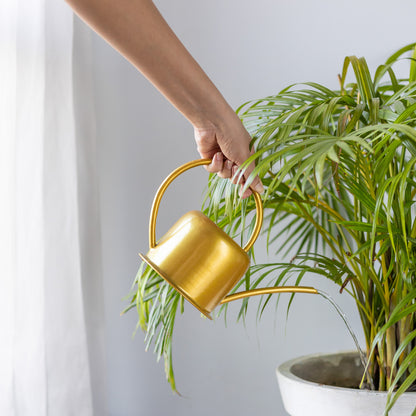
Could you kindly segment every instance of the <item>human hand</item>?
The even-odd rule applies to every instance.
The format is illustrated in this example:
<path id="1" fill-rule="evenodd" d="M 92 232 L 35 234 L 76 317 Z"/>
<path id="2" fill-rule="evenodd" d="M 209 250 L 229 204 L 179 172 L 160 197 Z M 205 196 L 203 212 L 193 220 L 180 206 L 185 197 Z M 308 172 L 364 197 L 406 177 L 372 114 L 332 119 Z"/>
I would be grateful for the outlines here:
<path id="1" fill-rule="evenodd" d="M 239 166 L 243 164 L 254 152 L 250 147 L 251 137 L 236 114 L 232 113 L 224 123 L 218 127 L 210 123 L 206 126 L 200 127 L 195 127 L 194 132 L 195 140 L 197 144 L 197 148 L 202 158 L 212 158 L 212 163 L 205 168 L 210 172 L 216 173 L 223 178 L 230 178 L 235 183 L 239 182 L 242 188 L 255 167 L 254 161 L 245 169 L 243 175 L 236 175 Z M 264 191 L 263 185 L 257 175 L 251 183 L 250 187 L 260 194 Z M 249 188 L 239 195 L 243 198 L 248 197 L 252 192 Z"/>

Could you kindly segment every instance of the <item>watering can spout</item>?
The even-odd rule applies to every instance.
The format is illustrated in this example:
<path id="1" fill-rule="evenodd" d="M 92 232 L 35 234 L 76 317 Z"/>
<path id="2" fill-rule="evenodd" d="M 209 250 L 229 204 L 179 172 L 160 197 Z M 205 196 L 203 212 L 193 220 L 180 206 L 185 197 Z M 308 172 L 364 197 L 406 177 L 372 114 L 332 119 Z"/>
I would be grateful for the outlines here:
<path id="1" fill-rule="evenodd" d="M 303 286 L 283 286 L 279 287 L 269 287 L 254 289 L 246 291 L 238 292 L 227 296 L 219 303 L 224 304 L 233 301 L 238 300 L 249 297 L 260 295 L 282 293 L 299 293 L 314 294 L 318 294 L 318 292 L 315 288 L 311 287 Z"/>
<path id="2" fill-rule="evenodd" d="M 247 253 L 255 242 L 260 232 L 263 219 L 263 208 L 260 195 L 252 189 L 257 215 L 252 234 L 244 247 L 240 246 L 220 228 L 201 212 L 197 211 L 191 211 L 186 214 L 157 242 L 155 233 L 156 229 L 156 220 L 161 199 L 168 186 L 180 174 L 193 167 L 211 163 L 210 158 L 193 161 L 179 167 L 166 178 L 157 191 L 152 206 L 149 225 L 149 253 L 139 255 L 148 265 L 208 318 L 212 319 L 210 314 L 214 308 L 220 304 L 250 296 L 274 293 L 317 293 L 315 289 L 308 287 L 279 287 L 259 289 L 227 295 L 244 275 L 249 266 L 250 260 Z"/>

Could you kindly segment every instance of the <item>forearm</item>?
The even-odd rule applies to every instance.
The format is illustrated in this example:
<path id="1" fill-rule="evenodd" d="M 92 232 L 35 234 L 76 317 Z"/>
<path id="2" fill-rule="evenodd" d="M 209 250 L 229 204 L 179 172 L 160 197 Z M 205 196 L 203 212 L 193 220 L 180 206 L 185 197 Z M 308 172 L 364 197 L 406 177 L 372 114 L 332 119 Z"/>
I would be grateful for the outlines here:
<path id="1" fill-rule="evenodd" d="M 150 0 L 66 0 L 80 17 L 85 21 L 146 76 L 177 109 L 197 128 L 205 128 L 213 125 L 219 128 L 224 119 L 235 116 L 232 110 L 214 85 L 178 39 Z"/>

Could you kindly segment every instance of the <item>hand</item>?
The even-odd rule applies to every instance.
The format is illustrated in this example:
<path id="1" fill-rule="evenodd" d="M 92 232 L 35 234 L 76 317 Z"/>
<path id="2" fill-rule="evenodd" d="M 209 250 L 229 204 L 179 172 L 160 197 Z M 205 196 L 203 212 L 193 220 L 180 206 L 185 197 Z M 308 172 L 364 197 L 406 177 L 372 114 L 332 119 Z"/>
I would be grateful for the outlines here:
<path id="1" fill-rule="evenodd" d="M 254 152 L 250 147 L 251 137 L 235 113 L 229 118 L 230 119 L 226 120 L 221 128 L 211 125 L 195 128 L 194 133 L 198 151 L 202 158 L 212 158 L 212 163 L 205 168 L 210 172 L 216 173 L 223 178 L 230 178 L 235 183 L 239 182 L 242 188 L 256 165 L 252 162 L 245 170 L 243 176 L 236 174 L 239 166 L 243 164 Z M 262 193 L 264 189 L 258 175 L 253 180 L 250 186 L 257 192 Z M 240 197 L 245 198 L 253 193 L 248 188 Z"/>

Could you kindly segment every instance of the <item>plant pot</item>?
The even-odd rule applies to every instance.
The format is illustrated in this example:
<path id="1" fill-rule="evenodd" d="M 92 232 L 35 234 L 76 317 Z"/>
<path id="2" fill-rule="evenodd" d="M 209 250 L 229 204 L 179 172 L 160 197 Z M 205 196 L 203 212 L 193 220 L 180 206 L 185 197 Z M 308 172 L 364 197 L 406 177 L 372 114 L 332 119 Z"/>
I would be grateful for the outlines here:
<path id="1" fill-rule="evenodd" d="M 359 384 L 363 370 L 358 354 L 354 352 L 345 352 L 336 354 L 320 354 L 306 356 L 291 360 L 280 365 L 277 370 L 277 377 L 285 409 L 292 416 L 382 416 L 384 411 L 388 393 L 352 388 Z M 402 395 L 389 413 L 389 416 L 411 416 L 416 407 L 416 393 L 410 392 Z"/>

